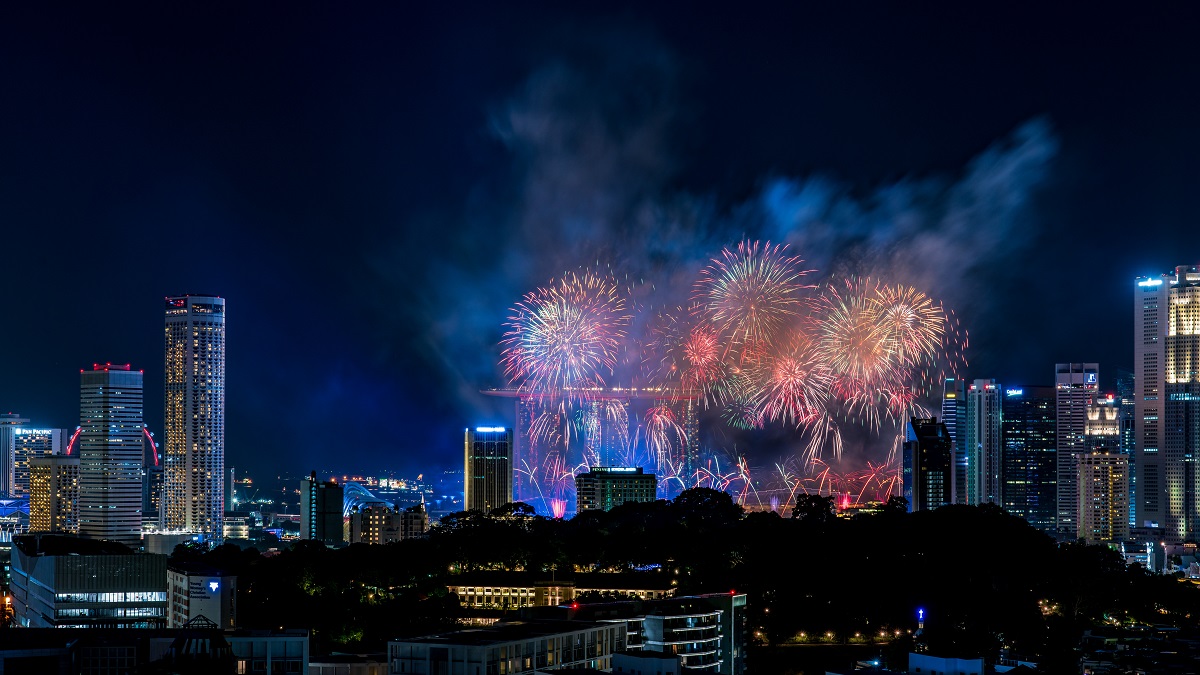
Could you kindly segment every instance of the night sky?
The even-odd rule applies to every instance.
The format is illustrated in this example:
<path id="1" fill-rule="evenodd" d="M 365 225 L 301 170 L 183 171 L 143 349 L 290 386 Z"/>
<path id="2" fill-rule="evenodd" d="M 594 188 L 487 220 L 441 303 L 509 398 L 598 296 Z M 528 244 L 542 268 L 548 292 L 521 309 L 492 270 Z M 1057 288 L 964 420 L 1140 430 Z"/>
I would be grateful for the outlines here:
<path id="1" fill-rule="evenodd" d="M 957 310 L 970 330 L 969 377 L 994 377 L 1006 384 L 1050 384 L 1055 361 L 1098 361 L 1107 388 L 1117 367 L 1132 367 L 1132 278 L 1200 260 L 1200 50 L 1194 36 L 1198 16 L 1182 5 L 1127 14 L 1083 6 L 979 8 L 891 3 L 843 9 L 725 3 L 715 10 L 692 3 L 502 3 L 480 5 L 303 3 L 9 4 L 0 11 L 0 410 L 14 410 L 44 426 L 78 425 L 78 370 L 96 361 L 128 362 L 146 371 L 146 420 L 154 431 L 162 426 L 163 295 L 212 292 L 228 299 L 227 465 L 255 471 L 421 471 L 461 464 L 461 427 L 478 422 L 511 422 L 511 410 L 476 393 L 504 383 L 496 363 L 505 312 L 520 295 L 565 270 L 598 265 L 655 287 L 655 303 L 685 298 L 696 270 L 723 246 L 747 237 L 787 242 L 821 273 L 869 273 L 919 285 Z"/>

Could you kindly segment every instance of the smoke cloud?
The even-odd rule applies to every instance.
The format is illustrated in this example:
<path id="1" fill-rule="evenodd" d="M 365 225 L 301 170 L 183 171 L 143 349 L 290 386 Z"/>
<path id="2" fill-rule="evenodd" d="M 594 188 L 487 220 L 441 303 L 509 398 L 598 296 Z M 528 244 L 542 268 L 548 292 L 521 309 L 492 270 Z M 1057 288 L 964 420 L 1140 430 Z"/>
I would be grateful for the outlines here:
<path id="1" fill-rule="evenodd" d="M 636 303 L 643 308 L 684 303 L 698 271 L 722 247 L 746 238 L 788 243 L 821 278 L 841 274 L 871 275 L 916 286 L 964 315 L 985 314 L 990 275 L 1008 265 L 1018 268 L 1021 254 L 1030 244 L 1035 197 L 1049 175 L 1059 143 L 1047 119 L 1030 120 L 980 153 L 955 175 L 918 176 L 878 186 L 852 185 L 827 176 L 764 177 L 753 196 L 730 204 L 719 184 L 702 191 L 679 185 L 690 121 L 681 85 L 684 71 L 670 52 L 648 38 L 608 58 L 553 62 L 530 75 L 516 92 L 490 110 L 488 132 L 501 145 L 510 164 L 505 175 L 479 188 L 469 204 L 452 263 L 428 265 L 428 287 L 437 289 L 424 305 L 428 316 L 427 354 L 440 361 L 459 395 L 464 413 L 501 415 L 507 412 L 478 395 L 478 389 L 505 384 L 497 364 L 505 310 L 526 292 L 566 270 L 597 266 L 635 284 Z"/>

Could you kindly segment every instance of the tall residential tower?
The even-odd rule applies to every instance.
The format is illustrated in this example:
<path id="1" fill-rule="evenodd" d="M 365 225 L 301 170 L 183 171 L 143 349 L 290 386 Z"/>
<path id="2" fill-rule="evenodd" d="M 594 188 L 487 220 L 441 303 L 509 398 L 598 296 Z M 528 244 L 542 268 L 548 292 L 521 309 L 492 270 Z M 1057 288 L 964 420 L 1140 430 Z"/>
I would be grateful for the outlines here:
<path id="1" fill-rule="evenodd" d="M 224 507 L 225 334 L 225 299 L 204 295 L 185 295 L 165 298 L 165 432 L 162 518 L 165 528 L 221 536 Z"/>

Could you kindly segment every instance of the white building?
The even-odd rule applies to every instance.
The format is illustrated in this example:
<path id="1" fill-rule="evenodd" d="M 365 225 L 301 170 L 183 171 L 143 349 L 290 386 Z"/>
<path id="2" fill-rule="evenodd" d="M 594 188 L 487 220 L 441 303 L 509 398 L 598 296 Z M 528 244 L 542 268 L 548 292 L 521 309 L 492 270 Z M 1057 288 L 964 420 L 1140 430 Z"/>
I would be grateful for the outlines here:
<path id="1" fill-rule="evenodd" d="M 84 537 L 117 541 L 135 548 L 141 546 L 143 443 L 143 372 L 131 370 L 129 365 L 94 364 L 92 371 L 81 371 L 80 425 L 81 431 L 78 442 L 80 466 L 79 491 L 79 533 Z"/>
<path id="2" fill-rule="evenodd" d="M 974 505 L 987 503 L 1002 504 L 1002 395 L 1001 386 L 993 379 L 976 379 L 967 389 L 966 428 L 964 436 L 967 447 L 967 503 Z"/>
<path id="3" fill-rule="evenodd" d="M 220 570 L 201 565 L 183 563 L 170 565 L 167 570 L 169 608 L 167 628 L 181 628 L 193 619 L 203 616 L 222 629 L 236 628 L 236 600 L 237 578 Z"/>
<path id="4" fill-rule="evenodd" d="M 186 295 L 165 298 L 165 419 L 163 521 L 166 529 L 205 533 L 220 538 L 225 501 L 224 433 L 225 405 L 225 300 L 215 296 Z"/>
<path id="5" fill-rule="evenodd" d="M 1073 538 L 1077 531 L 1078 490 L 1077 483 L 1077 458 L 1079 454 L 1089 450 L 1087 438 L 1087 409 L 1096 399 L 1099 389 L 1098 363 L 1058 363 L 1055 368 L 1056 402 L 1057 528 L 1063 535 Z"/>

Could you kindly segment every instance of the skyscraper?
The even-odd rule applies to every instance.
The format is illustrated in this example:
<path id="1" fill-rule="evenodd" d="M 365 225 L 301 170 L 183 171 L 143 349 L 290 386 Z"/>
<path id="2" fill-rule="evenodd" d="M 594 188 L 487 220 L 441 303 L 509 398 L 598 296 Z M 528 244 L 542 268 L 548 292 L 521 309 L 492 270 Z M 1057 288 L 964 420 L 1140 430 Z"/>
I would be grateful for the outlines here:
<path id="1" fill-rule="evenodd" d="M 225 299 L 208 295 L 186 295 L 166 298 L 165 319 L 165 389 L 163 522 L 166 528 L 221 536 L 224 507 L 225 331 Z"/>
<path id="2" fill-rule="evenodd" d="M 954 464 L 953 443 L 947 426 L 934 418 L 925 419 L 912 417 L 906 429 L 906 440 L 903 450 L 903 493 L 909 503 L 910 511 L 932 510 L 953 503 Z"/>
<path id="3" fill-rule="evenodd" d="M 81 371 L 79 459 L 79 533 L 85 537 L 117 541 L 133 547 L 141 546 L 141 521 L 143 450 L 143 372 L 130 370 L 130 365 L 94 364 L 92 371 Z"/>
<path id="4" fill-rule="evenodd" d="M 967 447 L 964 436 L 966 429 L 966 408 L 967 402 L 964 379 L 950 377 L 945 379 L 941 413 L 941 420 L 952 440 L 954 461 L 953 504 L 967 504 L 968 462 Z"/>
<path id="5" fill-rule="evenodd" d="M 1060 363 L 1055 366 L 1057 445 L 1057 495 L 1058 509 L 1057 528 L 1062 536 L 1074 538 L 1077 531 L 1076 522 L 1078 507 L 1077 472 L 1077 455 L 1088 449 L 1086 438 L 1086 411 L 1089 404 L 1093 403 L 1098 393 L 1098 363 Z"/>
<path id="6" fill-rule="evenodd" d="M 1006 387 L 1002 407 L 1002 430 L 1003 452 L 1002 467 L 1003 485 L 1002 492 L 1004 508 L 1013 515 L 1021 517 L 1039 529 L 1048 532 L 1055 529 L 1057 514 L 1056 479 L 1056 388 L 1049 386 Z"/>
<path id="7" fill-rule="evenodd" d="M 513 502 L 512 431 L 501 427 L 481 427 L 464 430 L 464 498 L 465 510 L 486 513 Z"/>
<path id="8" fill-rule="evenodd" d="M 965 439 L 968 450 L 967 504 L 1002 503 L 1002 480 L 1001 471 L 1002 449 L 1002 419 L 1001 386 L 993 379 L 976 379 L 967 390 L 966 428 Z"/>
<path id="9" fill-rule="evenodd" d="M 30 522 L 29 532 L 78 533 L 80 458 L 63 455 L 48 455 L 31 458 L 30 463 L 30 492 L 29 496 Z"/>
<path id="10" fill-rule="evenodd" d="M 1136 525 L 1143 527 L 1165 527 L 1167 522 L 1166 493 L 1166 480 L 1164 464 L 1162 424 L 1164 409 L 1162 398 L 1165 386 L 1166 338 L 1169 282 L 1175 279 L 1170 274 L 1158 277 L 1140 277 L 1136 279 L 1134 291 L 1135 401 L 1135 450 L 1134 461 L 1138 474 L 1137 482 Z"/>
<path id="11" fill-rule="evenodd" d="M 15 434 L 17 429 L 29 421 L 15 413 L 0 414 L 0 495 L 11 497 L 14 483 L 14 464 Z"/>

